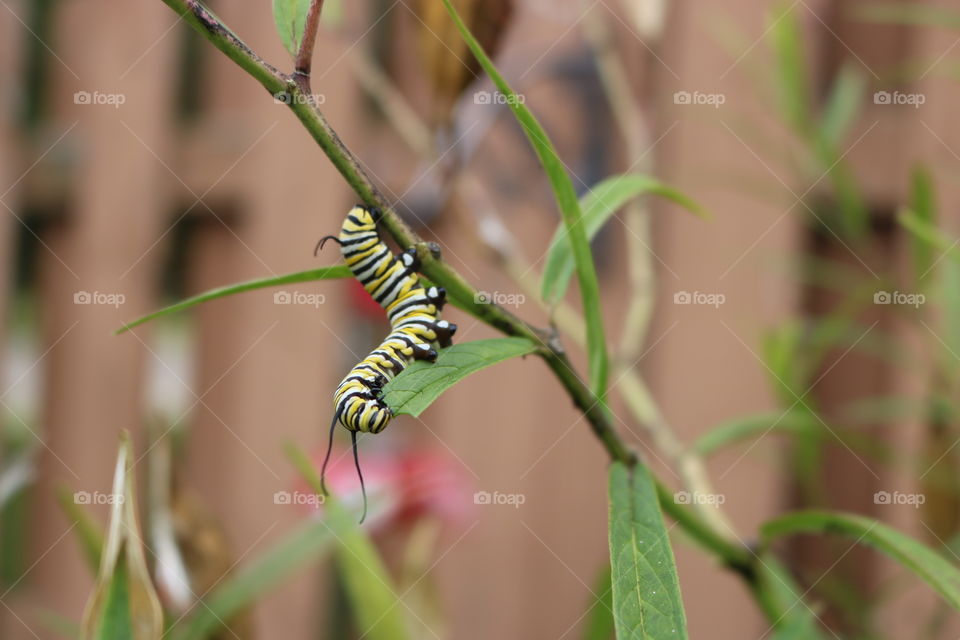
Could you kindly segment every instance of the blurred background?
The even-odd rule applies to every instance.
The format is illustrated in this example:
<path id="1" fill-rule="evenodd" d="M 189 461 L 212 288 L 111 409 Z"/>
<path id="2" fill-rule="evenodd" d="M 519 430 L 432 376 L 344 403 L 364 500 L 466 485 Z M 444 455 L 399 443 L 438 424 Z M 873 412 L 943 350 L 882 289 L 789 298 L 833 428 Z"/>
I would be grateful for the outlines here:
<path id="1" fill-rule="evenodd" d="M 706 508 L 748 545 L 764 520 L 795 507 L 829 507 L 870 515 L 922 539 L 955 564 L 960 518 L 956 406 L 960 331 L 960 277 L 955 256 L 960 156 L 960 12 L 947 0 L 888 4 L 859 0 L 500 1 L 458 3 L 524 101 L 541 118 L 582 193 L 613 172 L 646 171 L 687 194 L 712 215 L 707 221 L 663 200 L 644 200 L 634 218 L 614 216 L 594 244 L 615 356 L 618 426 L 665 482 L 681 491 L 688 451 L 702 455 L 714 488 Z M 134 434 L 137 473 L 153 484 L 140 509 L 147 514 L 148 563 L 163 567 L 163 539 L 178 544 L 196 595 L 202 595 L 311 517 L 310 506 L 276 498 L 299 485 L 281 446 L 292 440 L 321 456 L 335 385 L 386 331 L 385 319 L 352 281 L 307 282 L 232 296 L 113 335 L 125 322 L 209 288 L 337 263 L 334 248 L 313 254 L 318 238 L 336 231 L 355 198 L 288 109 L 195 33 L 159 0 L 0 0 L 0 556 L 0 638 L 72 638 L 94 580 L 83 549 L 84 512 L 102 527 L 120 430 Z M 419 419 L 400 417 L 384 434 L 360 442 L 378 507 L 371 524 L 428 638 L 579 638 L 597 597 L 596 575 L 607 561 L 605 455 L 541 361 L 528 357 L 485 370 L 450 391 Z M 471 62 L 438 1 L 328 2 L 314 57 L 313 88 L 329 120 L 388 198 L 476 286 L 535 325 L 548 325 L 535 287 L 558 216 L 544 175 L 503 100 Z M 822 622 L 843 638 L 955 638 L 960 631 L 958 615 L 895 565 L 844 540 L 799 538 L 781 550 Z M 319 557 L 282 580 L 223 637 L 350 638 L 342 626 L 342 593 Z M 677 536 L 677 558 L 692 638 L 766 638 L 772 633 L 740 580 Z M 236 34 L 280 70 L 292 70 L 266 0 L 211 5 Z M 458 343 L 495 335 L 451 307 Z M 558 319 L 565 343 L 582 367 L 575 322 Z M 349 489 L 353 473 L 345 457 L 334 472 Z M 162 592 L 172 611 L 198 606 Z M 731 444 L 714 447 L 718 424 Z M 917 243 L 917 228 L 937 242 Z M 659 409 L 644 404 L 648 387 Z"/>

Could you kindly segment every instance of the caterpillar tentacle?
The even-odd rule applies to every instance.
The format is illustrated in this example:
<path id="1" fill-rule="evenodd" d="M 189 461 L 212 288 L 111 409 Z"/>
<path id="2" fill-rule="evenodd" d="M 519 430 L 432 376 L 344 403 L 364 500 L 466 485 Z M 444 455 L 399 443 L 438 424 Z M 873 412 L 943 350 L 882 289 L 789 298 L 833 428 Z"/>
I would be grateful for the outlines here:
<path id="1" fill-rule="evenodd" d="M 325 244 L 328 240 L 332 240 L 338 244 L 342 245 L 341 240 L 335 236 L 329 235 L 320 239 L 317 244 L 314 251 L 314 256 L 316 257 L 319 251 L 322 250 Z"/>
<path id="2" fill-rule="evenodd" d="M 415 249 L 408 249 L 395 257 L 379 237 L 376 225 L 381 213 L 358 205 L 350 211 L 343 223 L 339 237 L 329 236 L 321 240 L 319 247 L 328 239 L 335 240 L 340 246 L 345 262 L 367 291 L 385 309 L 392 331 L 378 347 L 352 369 L 340 383 L 334 395 L 335 415 L 331 430 L 331 443 L 333 428 L 337 422 L 351 432 L 355 462 L 363 487 L 356 447 L 357 432 L 380 433 L 393 418 L 393 412 L 380 397 L 383 386 L 415 360 L 436 361 L 438 348 L 449 346 L 457 326 L 438 318 L 446 299 L 446 291 L 440 287 L 424 287 L 415 273 L 421 264 Z M 366 514 L 366 497 L 364 488 L 364 518 Z M 330 455 L 328 450 L 322 476 Z"/>
<path id="3" fill-rule="evenodd" d="M 321 470 L 321 488 L 325 496 L 329 494 L 328 493 L 325 482 L 325 475 L 332 451 L 333 438 L 336 426 L 340 419 L 340 411 L 338 410 L 335 414 L 330 426 L 327 452 Z"/>
<path id="4" fill-rule="evenodd" d="M 363 499 L 363 511 L 359 523 L 362 524 L 366 518 L 367 512 L 367 501 L 364 481 L 358 456 L 357 437 L 357 431 L 351 431 L 351 441 L 355 465 L 359 480 Z"/>

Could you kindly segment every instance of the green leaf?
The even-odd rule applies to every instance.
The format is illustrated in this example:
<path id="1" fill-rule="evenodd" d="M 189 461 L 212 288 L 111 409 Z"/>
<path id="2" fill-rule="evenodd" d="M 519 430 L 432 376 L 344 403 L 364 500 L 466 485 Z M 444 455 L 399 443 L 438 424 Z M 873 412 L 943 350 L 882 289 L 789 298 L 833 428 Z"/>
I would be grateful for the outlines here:
<path id="1" fill-rule="evenodd" d="M 160 317 L 178 312 L 205 302 L 247 291 L 296 283 L 332 279 L 348 278 L 352 277 L 352 273 L 346 265 L 338 265 L 249 281 L 217 288 L 208 291 L 159 310 L 126 324 L 114 333 L 121 334 L 137 326 Z"/>
<path id="2" fill-rule="evenodd" d="M 831 142 L 833 146 L 839 144 L 858 114 L 867 84 L 865 75 L 853 64 L 847 63 L 842 66 L 834 81 L 826 101 L 819 128 L 822 139 Z"/>
<path id="3" fill-rule="evenodd" d="M 770 375 L 772 383 L 782 404 L 790 407 L 809 387 L 812 366 L 803 349 L 806 326 L 799 322 L 788 322 L 771 330 L 762 337 L 761 358 Z"/>
<path id="4" fill-rule="evenodd" d="M 136 493 L 132 471 L 131 448 L 128 435 L 124 433 L 121 440 L 114 478 L 110 522 L 96 583 L 85 610 L 81 636 L 81 640 L 159 640 L 163 632 L 163 614 L 147 568 L 141 541 L 142 537 L 136 511 Z"/>
<path id="5" fill-rule="evenodd" d="M 927 168 L 918 165 L 913 171 L 911 185 L 910 210 L 914 219 L 924 228 L 932 229 L 936 228 L 936 215 L 932 179 Z M 914 269 L 914 277 L 918 283 L 928 276 L 937 259 L 934 255 L 934 246 L 924 238 L 916 234 L 911 234 L 912 240 L 911 247 Z"/>
<path id="6" fill-rule="evenodd" d="M 347 592 L 360 636 L 374 640 L 401 640 L 409 637 L 404 607 L 371 540 L 356 524 L 355 514 L 346 510 L 335 500 L 327 498 L 325 506 L 332 527 L 345 530 L 339 538 L 335 553 L 338 567 Z"/>
<path id="7" fill-rule="evenodd" d="M 960 570 L 945 560 L 942 556 L 916 540 L 876 520 L 862 516 L 836 512 L 807 511 L 793 513 L 768 522 L 760 529 L 765 544 L 769 544 L 774 538 L 803 533 L 825 534 L 829 533 L 841 535 L 854 539 L 857 543 L 872 547 L 892 558 L 926 582 L 942 596 L 944 600 L 954 608 L 960 610 Z"/>
<path id="8" fill-rule="evenodd" d="M 321 17 L 322 23 L 331 29 L 337 29 L 343 26 L 345 13 L 343 0 L 326 0 L 323 6 L 323 11 Z"/>
<path id="9" fill-rule="evenodd" d="M 702 456 L 708 456 L 727 446 L 767 432 L 779 432 L 796 433 L 819 427 L 819 422 L 806 410 L 792 410 L 787 412 L 777 411 L 736 418 L 720 424 L 701 436 L 692 446 L 693 451 Z"/>
<path id="10" fill-rule="evenodd" d="M 854 236 L 858 236 L 867 230 L 867 208 L 856 177 L 844 160 L 846 150 L 842 145 L 843 138 L 859 113 L 867 84 L 866 77 L 855 65 L 849 63 L 842 66 L 837 74 L 827 97 L 825 106 L 815 129 L 799 131 L 802 139 L 807 143 L 817 164 L 813 169 L 817 177 L 824 176 L 831 186 L 834 202 L 830 203 L 831 209 L 817 212 L 820 224 L 833 230 L 832 219 L 839 215 L 842 230 Z"/>
<path id="11" fill-rule="evenodd" d="M 821 640 L 824 636 L 810 607 L 804 600 L 801 590 L 787 569 L 771 554 L 765 554 L 757 568 L 757 580 L 756 591 L 764 607 L 768 609 L 768 616 L 775 619 L 773 640 Z"/>
<path id="12" fill-rule="evenodd" d="M 536 345 L 526 338 L 508 337 L 481 340 L 457 344 L 441 351 L 435 363 L 422 361 L 413 363 L 385 385 L 382 398 L 395 413 L 418 416 L 447 389 L 472 373 L 507 359 L 532 353 L 536 350 Z"/>
<path id="13" fill-rule="evenodd" d="M 960 11 L 912 2 L 914 3 L 889 3 L 867 4 L 857 6 L 854 13 L 856 17 L 867 22 L 886 23 L 920 26 L 927 26 L 960 29 Z"/>
<path id="14" fill-rule="evenodd" d="M 215 630 L 222 629 L 224 620 L 229 620 L 236 614 L 251 606 L 262 597 L 285 583 L 291 576 L 308 569 L 330 550 L 334 537 L 332 527 L 325 522 L 310 520 L 297 527 L 264 553 L 235 573 L 231 574 L 195 607 L 191 615 L 177 624 L 171 632 L 171 637 L 177 640 L 206 640 Z"/>
<path id="15" fill-rule="evenodd" d="M 920 240 L 929 244 L 939 251 L 944 252 L 953 260 L 960 260 L 960 240 L 953 240 L 939 229 L 916 213 L 908 209 L 904 209 L 898 216 L 898 222 Z"/>
<path id="16" fill-rule="evenodd" d="M 942 299 L 943 315 L 937 332 L 947 346 L 947 350 L 938 350 L 942 364 L 946 371 L 950 372 L 955 379 L 959 374 L 956 354 L 960 354 L 960 260 L 949 260 L 940 269 L 940 298 Z M 959 254 L 951 252 L 952 257 Z"/>
<path id="17" fill-rule="evenodd" d="M 76 494 L 63 487 L 58 487 L 56 494 L 57 499 L 68 520 L 72 522 L 85 559 L 93 571 L 97 571 L 101 560 L 101 551 L 103 547 L 104 535 L 99 525 L 90 514 L 75 498 Z"/>
<path id="18" fill-rule="evenodd" d="M 334 551 L 340 573 L 350 601 L 360 637 L 376 640 L 403 640 L 410 637 L 404 615 L 405 607 L 395 590 L 381 558 L 370 539 L 355 521 L 355 515 L 348 511 L 332 496 L 327 496 L 324 502 L 325 520 L 332 530 L 337 541 Z M 309 458 L 299 447 L 291 446 L 287 448 L 288 456 L 317 494 L 322 494 L 322 486 L 315 468 Z"/>
<path id="19" fill-rule="evenodd" d="M 605 565 L 601 570 L 596 578 L 592 592 L 592 599 L 596 598 L 586 614 L 586 620 L 584 624 L 583 640 L 612 640 L 615 636 L 615 628 L 614 624 L 611 575 L 611 569 L 609 565 Z"/>
<path id="20" fill-rule="evenodd" d="M 96 637 L 106 640 L 111 639 L 119 640 L 131 637 L 134 622 L 131 617 L 131 603 L 126 562 L 125 556 L 121 555 L 115 569 L 115 577 L 110 581 L 103 614 L 102 625 Z"/>
<path id="21" fill-rule="evenodd" d="M 669 187 L 650 177 L 639 174 L 626 174 L 605 179 L 593 187 L 580 201 L 583 224 L 588 240 L 592 240 L 612 215 L 630 200 L 644 194 L 660 195 L 701 216 L 705 214 L 699 205 L 678 191 Z M 551 306 L 556 305 L 564 296 L 575 267 L 575 262 L 570 243 L 566 239 L 565 226 L 561 224 L 555 233 L 549 248 L 541 284 L 541 296 Z"/>
<path id="22" fill-rule="evenodd" d="M 687 638 L 686 622 L 673 555 L 659 505 L 657 494 L 648 471 L 639 464 L 631 467 L 618 462 L 611 465 L 609 480 L 610 508 L 609 533 L 612 573 L 614 619 L 618 640 L 659 640 Z"/>
<path id="23" fill-rule="evenodd" d="M 802 43 L 802 30 L 793 6 L 782 2 L 777 4 L 777 14 L 773 16 L 769 31 L 769 39 L 772 46 L 776 64 L 776 72 L 774 78 L 780 101 L 780 106 L 784 120 L 804 138 L 813 130 L 810 115 L 811 103 L 805 54 Z"/>
<path id="24" fill-rule="evenodd" d="M 302 40 L 305 28 L 307 15 L 310 5 L 310 0 L 273 0 L 273 14 L 276 27 L 282 42 L 284 46 L 292 56 L 296 56 Z"/>
<path id="25" fill-rule="evenodd" d="M 587 346 L 591 389 L 601 400 L 605 399 L 609 366 L 597 276 L 585 229 L 584 222 L 574 187 L 563 163 L 546 133 L 532 113 L 504 79 L 465 24 L 449 0 L 442 1 L 469 48 L 501 93 L 532 146 L 550 181 L 574 256 L 587 328 Z"/>

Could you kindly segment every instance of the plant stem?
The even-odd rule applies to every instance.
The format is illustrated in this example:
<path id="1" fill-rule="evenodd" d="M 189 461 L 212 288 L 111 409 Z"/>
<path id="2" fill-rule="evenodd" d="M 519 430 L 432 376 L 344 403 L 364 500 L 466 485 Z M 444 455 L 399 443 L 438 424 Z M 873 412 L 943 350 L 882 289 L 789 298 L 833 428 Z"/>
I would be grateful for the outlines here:
<path id="1" fill-rule="evenodd" d="M 196 0 L 162 0 L 221 51 L 258 81 L 272 94 L 286 92 L 292 97 L 286 102 L 348 184 L 364 203 L 383 212 L 380 224 L 402 248 L 416 248 L 423 273 L 434 282 L 446 288 L 448 294 L 472 315 L 508 335 L 525 337 L 542 346 L 539 353 L 589 421 L 594 432 L 612 459 L 631 464 L 637 461 L 636 455 L 622 440 L 613 428 L 599 401 L 574 372 L 564 351 L 551 333 L 534 327 L 498 305 L 481 303 L 476 296 L 478 292 L 464 278 L 441 259 L 436 245 L 424 241 L 399 217 L 363 170 L 358 161 L 344 145 L 318 108 L 303 90 L 303 86 L 290 75 L 283 74 L 263 60 Z"/>
<path id="2" fill-rule="evenodd" d="M 309 79 L 311 68 L 313 54 L 324 0 L 312 0 L 307 13 L 302 40 L 295 59 L 295 74 L 303 76 Z"/>
<path id="3" fill-rule="evenodd" d="M 632 292 L 626 313 L 618 360 L 619 376 L 623 396 L 628 408 L 641 425 L 650 433 L 658 447 L 674 464 L 686 488 L 692 492 L 705 495 L 714 493 L 703 460 L 685 447 L 659 409 L 644 379 L 632 369 L 646 340 L 652 314 L 655 282 L 651 249 L 651 222 L 649 209 L 635 199 L 626 206 L 624 214 L 628 247 L 629 273 Z M 651 110 L 634 97 L 626 67 L 621 59 L 603 15 L 589 11 L 584 21 L 584 34 L 594 53 L 602 85 L 615 123 L 623 138 L 630 169 L 652 174 L 653 163 L 645 148 L 650 144 L 640 117 Z M 702 517 L 713 524 L 714 530 L 731 541 L 736 537 L 733 527 L 721 509 L 708 505 L 697 505 Z M 660 30 L 653 34 L 654 46 L 659 43 Z"/>
<path id="4" fill-rule="evenodd" d="M 538 352 L 588 421 L 592 430 L 612 460 L 631 465 L 639 463 L 637 455 L 621 438 L 614 428 L 601 401 L 577 375 L 558 340 L 552 332 L 534 327 L 498 305 L 479 302 L 476 289 L 440 258 L 437 246 L 424 241 L 399 217 L 328 123 L 316 104 L 309 97 L 309 76 L 300 74 L 300 81 L 293 75 L 284 74 L 263 60 L 196 0 L 162 0 L 222 52 L 263 85 L 271 94 L 288 93 L 292 99 L 285 101 L 348 184 L 364 203 L 383 212 L 380 224 L 402 248 L 416 248 L 424 275 L 447 291 L 468 313 L 508 335 L 524 337 L 540 345 Z M 661 507 L 699 544 L 719 557 L 729 566 L 745 574 L 751 562 L 748 549 L 725 539 L 692 510 L 675 502 L 669 488 L 655 480 Z"/>

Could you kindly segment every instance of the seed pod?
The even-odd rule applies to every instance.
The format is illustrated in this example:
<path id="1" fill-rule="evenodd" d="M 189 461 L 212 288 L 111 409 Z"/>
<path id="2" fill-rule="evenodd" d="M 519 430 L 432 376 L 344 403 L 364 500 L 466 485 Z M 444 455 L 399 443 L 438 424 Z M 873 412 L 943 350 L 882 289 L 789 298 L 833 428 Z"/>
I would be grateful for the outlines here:
<path id="1" fill-rule="evenodd" d="M 480 66 L 469 50 L 444 6 L 439 0 L 421 0 L 416 4 L 419 55 L 433 91 L 431 119 L 435 126 L 441 126 L 449 122 L 453 106 L 460 95 L 479 75 Z M 451 0 L 453 4 L 469 28 L 489 55 L 494 56 L 499 48 L 513 13 L 513 0 Z"/>

